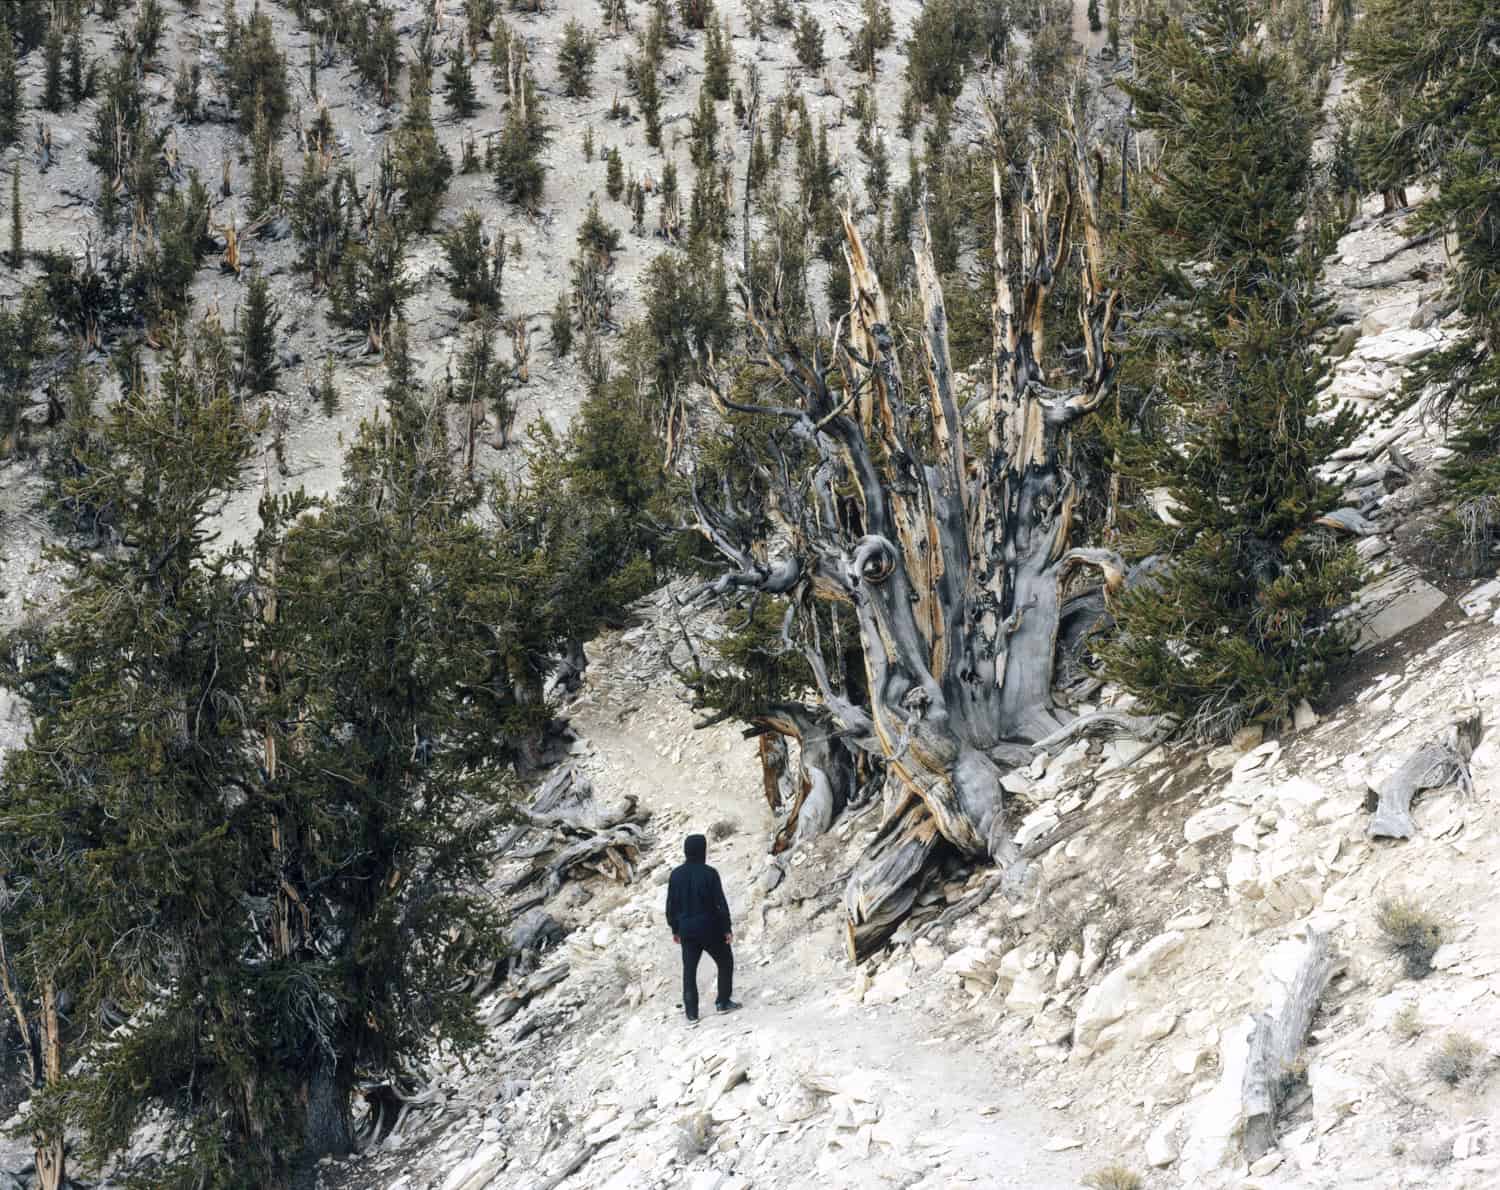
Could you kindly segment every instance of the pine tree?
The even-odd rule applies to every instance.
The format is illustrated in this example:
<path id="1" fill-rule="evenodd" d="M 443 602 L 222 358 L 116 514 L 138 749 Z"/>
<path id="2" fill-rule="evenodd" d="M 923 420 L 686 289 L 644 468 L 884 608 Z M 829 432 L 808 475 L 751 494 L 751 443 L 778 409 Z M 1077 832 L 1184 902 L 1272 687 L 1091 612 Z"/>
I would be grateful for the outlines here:
<path id="1" fill-rule="evenodd" d="M 622 242 L 621 233 L 605 221 L 599 210 L 598 203 L 593 200 L 577 234 L 578 248 L 599 260 L 606 268 L 612 267 L 614 254 L 620 250 Z"/>
<path id="2" fill-rule="evenodd" d="M 24 261 L 23 228 L 23 218 L 20 183 L 20 161 L 13 163 L 11 194 L 11 226 L 9 262 L 13 269 L 20 269 Z"/>
<path id="3" fill-rule="evenodd" d="M 655 64 L 647 58 L 639 62 L 637 70 L 637 96 L 645 126 L 645 137 L 647 145 L 657 149 L 661 149 L 661 134 L 660 111 L 661 97 Z"/>
<path id="4" fill-rule="evenodd" d="M 597 41 L 580 23 L 572 18 L 564 26 L 562 42 L 558 53 L 559 71 L 563 84 L 564 94 L 569 97 L 586 97 L 591 94 L 591 77 L 597 52 Z"/>
<path id="5" fill-rule="evenodd" d="M 21 411 L 29 400 L 34 367 L 46 356 L 52 345 L 48 331 L 54 320 L 43 285 L 35 285 L 25 290 L 19 300 L 0 305 L 0 458 L 8 457 L 15 452 Z"/>
<path id="6" fill-rule="evenodd" d="M 196 61 L 190 63 L 185 59 L 179 61 L 174 79 L 173 111 L 188 122 L 196 122 L 199 115 L 201 75 L 201 68 Z"/>
<path id="7" fill-rule="evenodd" d="M 505 256 L 505 235 L 497 231 L 493 249 L 486 248 L 482 217 L 476 209 L 465 210 L 458 223 L 442 240 L 448 268 L 447 277 L 449 292 L 456 299 L 464 302 L 471 315 L 486 311 L 497 311 L 501 308 L 503 271 Z"/>
<path id="8" fill-rule="evenodd" d="M 17 71 L 17 64 L 11 30 L 4 16 L 0 14 L 0 150 L 17 141 L 24 117 L 24 99 Z"/>
<path id="9" fill-rule="evenodd" d="M 826 64 L 823 29 L 808 7 L 804 6 L 799 16 L 796 32 L 793 41 L 794 50 L 799 62 L 806 71 L 815 74 L 821 73 Z"/>
<path id="10" fill-rule="evenodd" d="M 730 72 L 731 54 L 731 38 L 726 16 L 722 25 L 711 21 L 707 25 L 704 47 L 704 66 L 703 85 L 715 100 L 722 101 L 730 98 L 731 82 Z"/>
<path id="11" fill-rule="evenodd" d="M 849 57 L 850 64 L 860 73 L 874 76 L 878 65 L 878 54 L 892 43 L 895 33 L 894 20 L 888 3 L 884 0 L 862 0 L 862 11 L 864 19 L 852 42 Z"/>
<path id="12" fill-rule="evenodd" d="M 444 93 L 446 106 L 457 118 L 465 119 L 473 115 L 480 108 L 477 91 L 464 47 L 461 41 L 455 51 L 450 54 L 450 64 L 444 76 Z"/>
<path id="13" fill-rule="evenodd" d="M 262 106 L 258 105 L 251 133 L 252 165 L 252 179 L 248 207 L 252 219 L 258 219 L 267 215 L 279 206 L 284 189 L 284 169 L 271 125 Z"/>
<path id="14" fill-rule="evenodd" d="M 23 950 L 10 958 L 26 975 L 33 1020 L 55 1010 L 56 990 L 67 989 L 79 1022 L 100 1020 L 106 1009 L 136 1017 L 127 1037 L 111 1037 L 107 1027 L 81 1027 L 57 1042 L 48 1083 L 36 1096 L 30 1124 L 40 1138 L 80 1128 L 85 1152 L 99 1157 L 122 1147 L 157 1090 L 195 1075 L 196 1099 L 209 1101 L 210 1118 L 175 1130 L 174 1158 L 155 1172 L 163 1184 L 187 1177 L 183 1167 L 202 1162 L 223 1177 L 229 1173 L 215 1117 L 229 1118 L 228 1102 L 246 1090 L 250 1072 L 221 1062 L 230 1054 L 270 1056 L 247 1018 L 223 1012 L 230 995 L 270 996 L 272 984 L 247 963 L 246 915 L 222 912 L 246 891 L 241 831 L 263 833 L 243 793 L 256 778 L 245 740 L 250 680 L 245 642 L 252 613 L 238 593 L 243 550 L 211 548 L 211 509 L 237 487 L 255 442 L 229 397 L 220 337 L 210 331 L 190 359 L 182 335 L 173 339 L 157 392 L 128 391 L 109 411 L 98 445 L 69 489 L 80 500 L 111 510 L 121 547 L 110 551 L 67 550 L 70 566 L 57 614 L 29 631 L 41 656 L 65 661 L 21 668 L 6 680 L 29 707 L 33 728 L 26 748 L 8 755 L 0 791 L 0 847 L 28 892 L 13 920 Z M 238 1101 L 279 1142 L 283 1133 L 253 1094 Z M 88 1059 L 77 1066 L 63 1051 L 64 1039 Z"/>
<path id="15" fill-rule="evenodd" d="M 545 169 L 538 156 L 549 138 L 540 102 L 531 76 L 528 72 L 521 81 L 517 94 L 513 94 L 500 136 L 489 152 L 488 166 L 501 195 L 517 205 L 530 209 L 536 206 L 544 189 Z"/>
<path id="16" fill-rule="evenodd" d="M 567 356 L 571 348 L 573 339 L 572 317 L 566 293 L 559 293 L 550 318 L 550 337 L 554 352 L 559 359 Z"/>
<path id="17" fill-rule="evenodd" d="M 1456 341 L 1421 360 L 1408 380 L 1409 395 L 1425 394 L 1453 428 L 1449 446 L 1457 452 L 1442 467 L 1455 505 L 1444 531 L 1460 573 L 1489 574 L 1500 560 L 1500 346 L 1500 126 L 1493 57 L 1473 47 L 1494 46 L 1500 38 L 1500 12 L 1483 0 L 1463 0 L 1418 7 L 1371 0 L 1350 37 L 1350 66 L 1358 98 L 1354 134 L 1362 189 L 1382 192 L 1388 209 L 1406 205 L 1405 186 L 1420 179 L 1436 185 L 1412 220 L 1411 232 L 1443 232 L 1456 247 L 1447 293 L 1466 322 Z"/>
<path id="18" fill-rule="evenodd" d="M 622 159 L 617 148 L 611 147 L 607 154 L 607 167 L 606 190 L 610 198 L 617 201 L 621 198 L 624 188 L 624 176 Z"/>
<path id="19" fill-rule="evenodd" d="M 63 111 L 64 89 L 64 78 L 63 59 L 65 43 L 60 19 L 54 19 L 49 24 L 45 42 L 44 75 L 42 106 L 49 112 L 57 113 Z"/>
<path id="20" fill-rule="evenodd" d="M 395 183 L 402 196 L 404 221 L 410 230 L 426 231 L 437 216 L 453 173 L 452 159 L 437 138 L 431 119 L 430 96 L 417 88 L 415 76 L 406 112 L 391 144 L 391 161 Z"/>
<path id="21" fill-rule="evenodd" d="M 93 94 L 95 71 L 94 63 L 86 63 L 80 25 L 75 22 L 67 37 L 67 74 L 69 98 L 75 107 L 86 98 Z"/>
<path id="22" fill-rule="evenodd" d="M 404 242 L 400 228 L 388 217 L 378 216 L 367 242 L 362 244 L 351 243 L 342 254 L 339 273 L 330 294 L 334 318 L 344 325 L 366 331 L 371 349 L 383 352 L 387 332 L 400 316 L 406 300 L 415 292 L 415 285 L 403 277 Z"/>
<path id="23" fill-rule="evenodd" d="M 278 47 L 275 32 L 269 16 L 257 3 L 245 25 L 235 28 L 232 50 L 226 52 L 228 95 L 237 112 L 241 131 L 250 132 L 261 109 L 272 132 L 276 133 L 290 109 L 290 96 L 285 59 Z"/>
<path id="24" fill-rule="evenodd" d="M 26 894 L 6 911 L 28 1015 L 40 1020 L 64 987 L 76 1006 L 70 1054 L 59 1053 L 27 1123 L 62 1161 L 65 1129 L 98 1161 L 126 1147 L 137 1123 L 152 1115 L 172 1130 L 172 1151 L 150 1171 L 153 1185 L 284 1188 L 312 1182 L 320 1157 L 349 1151 L 349 1112 L 359 1076 L 392 1076 L 428 1056 L 437 1036 L 461 1053 L 484 1038 L 468 988 L 484 958 L 498 952 L 500 923 L 482 891 L 511 763 L 527 752 L 551 711 L 541 693 L 560 641 L 589 629 L 542 544 L 519 529 L 497 534 L 475 520 L 480 488 L 453 475 L 442 419 L 416 387 L 400 324 L 391 329 L 385 423 L 361 427 L 338 495 L 316 507 L 299 494 L 264 501 L 253 551 L 212 546 L 212 510 L 242 482 L 256 439 L 229 392 L 228 351 L 216 327 L 200 327 L 191 359 L 176 337 L 157 392 L 132 391 L 112 406 L 75 492 L 112 510 L 121 544 L 108 551 L 77 549 L 60 615 L 31 629 L 4 681 L 26 702 L 33 727 L 28 747 L 8 755 L 0 788 L 0 850 Z M 561 543 L 577 514 L 549 521 Z M 133 1021 L 123 1033 L 105 1024 L 119 1011 Z"/>
<path id="25" fill-rule="evenodd" d="M 1223 734 L 1250 720 L 1277 721 L 1303 698 L 1318 698 L 1353 642 L 1333 614 L 1351 598 L 1359 573 L 1353 555 L 1311 524 L 1336 494 L 1315 472 L 1353 433 L 1353 415 L 1319 418 L 1318 387 L 1325 369 L 1316 335 L 1326 319 L 1313 254 L 1299 252 L 1295 234 L 1311 169 L 1311 103 L 1283 61 L 1255 42 L 1253 15 L 1244 0 L 1201 0 L 1191 8 L 1192 25 L 1172 19 L 1141 50 L 1136 81 L 1129 86 L 1140 126 L 1161 144 L 1161 161 L 1136 205 L 1128 246 L 1134 284 L 1171 295 L 1142 326 L 1144 342 L 1163 345 L 1146 363 L 1165 403 L 1151 439 L 1119 439 L 1127 473 L 1145 489 L 1164 489 L 1171 502 L 1167 517 L 1144 510 L 1132 518 L 1131 552 L 1161 560 L 1155 581 L 1132 588 L 1117 600 L 1118 635 L 1103 651 L 1107 671 L 1151 708 L 1189 718 L 1201 734 Z"/>
<path id="26" fill-rule="evenodd" d="M 257 270 L 250 278 L 244 310 L 238 332 L 238 385 L 242 391 L 257 395 L 277 388 L 280 366 L 277 350 L 277 330 L 281 316 L 279 308 L 271 297 L 268 280 Z"/>
<path id="27" fill-rule="evenodd" d="M 466 334 L 459 357 L 457 373 L 452 382 L 450 399 L 471 409 L 471 424 L 479 419 L 478 410 L 487 410 L 498 430 L 501 443 L 507 442 L 516 412 L 512 392 L 514 385 L 510 369 L 504 365 L 495 352 L 495 341 L 499 328 L 494 316 L 488 315 L 477 320 Z"/>

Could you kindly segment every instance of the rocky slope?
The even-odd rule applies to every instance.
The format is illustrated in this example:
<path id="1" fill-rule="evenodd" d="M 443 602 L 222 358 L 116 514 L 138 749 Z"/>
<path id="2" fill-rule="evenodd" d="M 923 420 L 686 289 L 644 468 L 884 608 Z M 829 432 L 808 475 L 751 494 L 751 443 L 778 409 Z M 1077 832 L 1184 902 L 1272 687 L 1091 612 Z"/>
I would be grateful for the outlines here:
<path id="1" fill-rule="evenodd" d="M 725 725 L 697 733 L 662 657 L 681 640 L 667 592 L 643 605 L 641 626 L 594 643 L 586 691 L 566 710 L 579 737 L 573 763 L 609 796 L 632 794 L 653 811 L 650 849 L 634 884 L 587 883 L 568 888 L 549 906 L 570 933 L 556 955 L 570 975 L 496 1030 L 494 1054 L 474 1068 L 435 1070 L 441 1106 L 415 1114 L 371 1154 L 329 1174 L 341 1184 L 407 1190 L 476 1190 L 487 1185 L 594 1187 L 875 1186 L 1067 1186 L 1116 1163 L 1154 1187 L 1482 1187 L 1497 1184 L 1500 929 L 1485 908 L 1500 865 L 1500 738 L 1487 734 L 1472 757 L 1473 797 L 1447 786 L 1420 795 L 1412 840 L 1370 839 L 1373 789 L 1465 706 L 1493 717 L 1500 691 L 1500 582 L 1475 584 L 1447 594 L 1413 568 L 1441 433 L 1414 408 L 1388 415 L 1405 367 L 1447 332 L 1423 310 L 1442 261 L 1440 245 L 1396 253 L 1389 284 L 1349 287 L 1403 240 L 1398 222 L 1366 212 L 1330 262 L 1330 276 L 1348 307 L 1330 399 L 1348 399 L 1357 378 L 1373 421 L 1340 465 L 1357 494 L 1362 471 L 1392 467 L 1391 444 L 1411 480 L 1361 502 L 1365 548 L 1379 574 L 1361 610 L 1367 645 L 1335 703 L 1264 739 L 1251 731 L 1215 750 L 1075 743 L 1017 791 L 1019 839 L 1059 838 L 1038 860 L 1035 883 L 1018 903 L 996 896 L 949 922 L 942 910 L 987 887 L 987 872 L 954 869 L 880 959 L 851 970 L 839 934 L 841 878 L 878 820 L 873 806 L 857 810 L 813 846 L 773 861 L 764 852 L 772 829 L 753 747 Z M 688 1029 L 679 1018 L 676 956 L 661 918 L 664 880 L 686 832 L 708 829 L 736 911 L 741 1013 Z M 1336 966 L 1288 1088 L 1276 1147 L 1251 1165 L 1243 1156 L 1241 1092 L 1252 1016 L 1277 1010 L 1315 932 L 1329 940 Z M 1443 935 L 1426 979 L 1411 979 L 1377 923 L 1381 904 L 1397 898 L 1433 916 Z M 1474 1043 L 1473 1067 L 1449 1086 L 1441 1058 L 1457 1036 Z"/>

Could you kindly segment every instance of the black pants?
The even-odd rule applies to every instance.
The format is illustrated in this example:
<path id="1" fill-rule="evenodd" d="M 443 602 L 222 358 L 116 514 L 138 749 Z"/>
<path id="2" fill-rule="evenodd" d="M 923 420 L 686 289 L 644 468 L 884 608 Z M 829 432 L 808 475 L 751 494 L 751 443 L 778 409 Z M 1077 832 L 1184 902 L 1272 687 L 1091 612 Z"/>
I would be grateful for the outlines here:
<path id="1" fill-rule="evenodd" d="M 697 973 L 701 955 L 707 951 L 717 966 L 717 991 L 716 1006 L 728 1003 L 732 998 L 734 960 L 730 944 L 722 938 L 703 940 L 684 937 L 681 941 L 683 964 L 683 1006 L 688 1019 L 696 1019 L 700 1013 L 697 985 Z"/>

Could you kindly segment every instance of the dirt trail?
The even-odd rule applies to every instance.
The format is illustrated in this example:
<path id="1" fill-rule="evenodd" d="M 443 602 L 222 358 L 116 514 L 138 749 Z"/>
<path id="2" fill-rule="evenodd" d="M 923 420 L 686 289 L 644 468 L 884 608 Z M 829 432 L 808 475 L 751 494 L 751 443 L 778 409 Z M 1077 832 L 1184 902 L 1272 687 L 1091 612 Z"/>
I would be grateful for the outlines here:
<path id="1" fill-rule="evenodd" d="M 725 1096 L 717 1116 L 766 1116 L 770 1131 L 752 1151 L 742 1146 L 733 1169 L 756 1185 L 806 1185 L 811 1147 L 820 1184 L 854 1187 L 967 1185 L 1045 1190 L 1078 1186 L 1081 1175 L 1109 1158 L 1079 1150 L 1046 1152 L 1047 1141 L 1072 1132 L 1067 1112 L 1037 1102 L 1007 1063 L 1009 1041 L 992 1035 L 992 1021 L 947 1002 L 860 1003 L 857 973 L 842 954 L 835 912 L 815 918 L 758 889 L 772 822 L 763 800 L 755 748 L 729 726 L 693 733 L 690 712 L 664 684 L 635 688 L 618 669 L 625 650 L 611 650 L 590 667 L 590 694 L 574 706 L 572 723 L 593 751 L 580 759 L 601 793 L 637 795 L 653 814 L 657 882 L 604 950 L 640 964 L 641 1005 L 597 1032 L 614 1037 L 591 1062 L 630 1062 L 629 1083 L 670 1104 L 686 1072 L 722 1057 L 746 1062 L 750 1079 Z M 677 954 L 661 918 L 662 882 L 685 834 L 726 820 L 740 824 L 733 836 L 710 844 L 710 860 L 722 873 L 736 920 L 736 996 L 745 1008 L 729 1016 L 710 1014 L 691 1029 L 681 1018 Z M 816 1112 L 800 1120 L 796 1100 L 807 1083 L 822 1089 Z M 711 995 L 713 963 L 705 957 L 699 980 L 705 1005 Z M 599 1185 L 601 1172 L 580 1171 L 567 1185 Z M 874 829 L 878 809 L 857 820 L 858 830 Z M 834 879 L 839 869 L 812 870 L 814 882 Z M 828 861 L 822 851 L 797 866 L 811 869 Z M 672 1185 L 700 1185 L 686 1174 Z"/>

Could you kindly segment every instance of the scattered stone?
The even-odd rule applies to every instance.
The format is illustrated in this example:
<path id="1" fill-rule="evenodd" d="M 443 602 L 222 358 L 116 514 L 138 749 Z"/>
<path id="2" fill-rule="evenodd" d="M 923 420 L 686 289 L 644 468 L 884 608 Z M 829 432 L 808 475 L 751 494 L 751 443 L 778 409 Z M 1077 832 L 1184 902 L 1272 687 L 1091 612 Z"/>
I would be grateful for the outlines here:
<path id="1" fill-rule="evenodd" d="M 1059 1152 L 1082 1147 L 1083 1142 L 1081 1138 L 1070 1134 L 1058 1134 L 1047 1139 L 1044 1143 L 1044 1149 L 1049 1152 Z"/>
<path id="2" fill-rule="evenodd" d="M 1244 808 L 1226 801 L 1194 813 L 1184 824 L 1184 834 L 1188 844 L 1195 844 L 1231 830 L 1245 818 Z"/>
<path id="3" fill-rule="evenodd" d="M 1250 1165 L 1249 1173 L 1253 1176 L 1264 1176 L 1273 1172 L 1283 1163 L 1284 1155 L 1280 1152 L 1274 1150 L 1265 1154 Z"/>
<path id="4" fill-rule="evenodd" d="M 1145 1157 L 1148 1165 L 1154 1168 L 1164 1168 L 1174 1163 L 1177 1159 L 1180 1151 L 1175 1136 L 1175 1128 L 1169 1123 L 1165 1122 L 1154 1129 L 1148 1137 L 1145 1146 Z"/>

